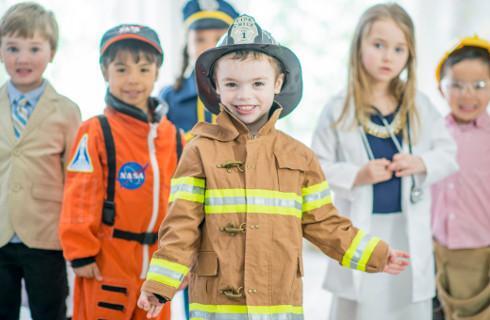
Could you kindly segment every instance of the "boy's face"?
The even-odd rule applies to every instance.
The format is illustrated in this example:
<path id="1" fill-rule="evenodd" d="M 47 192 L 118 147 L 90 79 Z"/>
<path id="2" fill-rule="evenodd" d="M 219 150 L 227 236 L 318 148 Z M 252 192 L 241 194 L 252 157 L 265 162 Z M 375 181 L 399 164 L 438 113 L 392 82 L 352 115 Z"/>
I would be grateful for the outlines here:
<path id="1" fill-rule="evenodd" d="M 155 62 L 150 62 L 141 52 L 137 63 L 132 54 L 126 51 L 119 51 L 114 60 L 110 62 L 107 67 L 103 69 L 104 78 L 108 83 L 109 89 L 112 95 L 124 102 L 139 108 L 147 113 L 147 106 L 148 100 L 158 76 L 158 69 Z"/>
<path id="2" fill-rule="evenodd" d="M 280 92 L 284 78 L 283 74 L 276 76 L 276 71 L 269 60 L 265 56 L 257 59 L 252 56 L 247 57 L 245 60 L 233 59 L 232 56 L 225 56 L 217 61 L 216 74 L 216 90 L 220 97 L 221 103 L 234 115 L 251 129 L 257 131 L 267 120 L 268 113 L 273 103 L 274 95 Z"/>
<path id="3" fill-rule="evenodd" d="M 361 46 L 361 54 L 362 64 L 364 68 L 373 81 L 377 83 L 388 83 L 392 80 L 397 77 L 406 65 L 408 60 L 409 54 L 408 46 L 405 35 L 395 22 L 390 19 L 384 19 L 373 22 L 368 34 L 362 39 Z"/>
<path id="4" fill-rule="evenodd" d="M 440 90 L 450 107 L 452 114 L 456 121 L 463 123 L 470 123 L 479 117 L 486 109 L 490 100 L 490 69 L 489 65 L 478 59 L 468 59 L 460 62 L 447 69 L 440 85 Z"/>
<path id="5" fill-rule="evenodd" d="M 51 62 L 55 53 L 51 48 L 49 41 L 37 33 L 31 38 L 24 38 L 13 35 L 7 35 L 1 38 L 0 57 L 5 66 L 7 71 L 14 86 L 21 92 L 28 92 L 33 90 L 41 85 L 43 74 L 49 62 Z"/>
<path id="6" fill-rule="evenodd" d="M 195 30 L 191 29 L 188 33 L 187 40 L 187 52 L 189 56 L 191 61 L 194 62 L 199 56 L 202 53 L 206 50 L 215 47 L 217 43 L 221 37 L 228 29 L 211 29 Z"/>

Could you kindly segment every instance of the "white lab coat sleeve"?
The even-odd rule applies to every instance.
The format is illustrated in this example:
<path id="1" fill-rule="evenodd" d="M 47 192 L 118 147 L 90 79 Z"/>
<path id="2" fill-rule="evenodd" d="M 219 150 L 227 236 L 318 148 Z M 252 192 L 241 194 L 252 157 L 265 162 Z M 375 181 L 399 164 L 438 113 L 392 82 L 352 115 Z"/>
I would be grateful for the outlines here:
<path id="1" fill-rule="evenodd" d="M 458 170 L 458 166 L 456 157 L 457 147 L 447 128 L 443 117 L 432 104 L 425 95 L 419 94 L 418 101 L 421 112 L 421 117 L 422 127 L 421 129 L 425 131 L 423 136 L 430 139 L 430 149 L 420 155 L 426 167 L 426 174 L 422 175 L 417 175 L 417 179 L 420 185 L 426 187 L 442 179 Z"/>
<path id="2" fill-rule="evenodd" d="M 319 160 L 322 168 L 332 190 L 334 191 L 335 197 L 346 198 L 344 199 L 353 200 L 354 182 L 360 168 L 359 166 L 351 162 L 347 161 L 343 154 L 340 144 L 337 130 L 334 126 L 335 120 L 332 109 L 337 108 L 343 103 L 343 98 L 337 97 L 329 102 L 322 111 L 313 135 L 312 144 L 312 148 Z"/>

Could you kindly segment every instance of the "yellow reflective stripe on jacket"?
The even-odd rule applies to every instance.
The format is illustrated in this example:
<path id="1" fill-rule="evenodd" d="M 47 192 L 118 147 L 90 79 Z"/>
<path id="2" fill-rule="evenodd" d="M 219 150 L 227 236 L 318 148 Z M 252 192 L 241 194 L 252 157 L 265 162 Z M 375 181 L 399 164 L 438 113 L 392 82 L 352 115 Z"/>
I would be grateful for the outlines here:
<path id="1" fill-rule="evenodd" d="M 302 190 L 303 202 L 303 206 L 302 211 L 305 212 L 313 210 L 321 207 L 332 202 L 331 198 L 331 194 L 327 180 L 323 182 L 318 184 L 303 188 Z"/>
<path id="2" fill-rule="evenodd" d="M 258 189 L 208 189 L 205 194 L 205 214 L 245 213 L 274 214 L 281 215 L 289 215 L 301 218 L 302 198 L 295 193 Z"/>
<path id="3" fill-rule="evenodd" d="M 188 177 L 180 177 L 182 178 L 171 179 L 171 191 L 170 195 L 169 202 L 172 202 L 178 199 L 186 200 L 200 203 L 204 203 L 205 179 L 200 178 Z"/>
<path id="4" fill-rule="evenodd" d="M 362 271 L 366 271 L 366 266 L 376 246 L 380 240 L 378 237 L 374 237 L 367 234 L 363 231 L 359 230 L 348 249 L 344 255 L 342 259 L 342 266 L 353 269 L 356 269 Z"/>
<path id="5" fill-rule="evenodd" d="M 178 288 L 186 274 L 189 272 L 189 268 L 187 266 L 176 263 L 165 259 L 157 258 L 152 258 L 147 276 L 147 279 L 155 281 L 171 287 Z"/>
<path id="6" fill-rule="evenodd" d="M 190 303 L 190 314 L 191 320 L 203 319 L 226 320 L 279 320 L 283 319 L 294 320 L 303 320 L 303 307 L 299 306 L 284 305 L 270 306 L 257 306 L 235 305 L 206 305 L 195 303 Z"/>

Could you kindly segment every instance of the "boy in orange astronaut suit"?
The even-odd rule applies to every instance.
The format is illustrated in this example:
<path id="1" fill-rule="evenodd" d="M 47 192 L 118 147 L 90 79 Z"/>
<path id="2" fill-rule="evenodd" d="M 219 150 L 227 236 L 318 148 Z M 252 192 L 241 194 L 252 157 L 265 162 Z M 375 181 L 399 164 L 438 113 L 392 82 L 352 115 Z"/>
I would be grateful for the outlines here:
<path id="1" fill-rule="evenodd" d="M 181 147 L 181 135 L 172 124 L 159 113 L 158 101 L 150 96 L 163 60 L 163 53 L 157 34 L 150 28 L 138 25 L 121 25 L 106 31 L 100 45 L 100 63 L 103 75 L 108 84 L 104 115 L 92 118 L 84 122 L 79 130 L 68 168 L 60 230 L 60 235 L 66 259 L 70 261 L 76 274 L 74 320 L 87 319 L 145 319 L 144 313 L 136 307 L 138 293 L 147 271 L 151 255 L 157 248 L 157 230 L 166 213 L 170 180 L 176 166 Z M 168 307 L 158 319 L 170 319 Z"/>

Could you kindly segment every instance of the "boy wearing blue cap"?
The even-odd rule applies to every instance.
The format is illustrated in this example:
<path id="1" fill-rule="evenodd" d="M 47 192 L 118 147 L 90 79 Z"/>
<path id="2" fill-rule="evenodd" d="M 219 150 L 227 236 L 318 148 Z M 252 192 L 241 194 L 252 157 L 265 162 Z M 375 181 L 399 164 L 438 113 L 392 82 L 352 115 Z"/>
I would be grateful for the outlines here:
<path id="1" fill-rule="evenodd" d="M 76 274 L 75 287 L 74 320 L 110 319 L 115 320 L 144 319 L 146 314 L 136 307 L 137 296 L 149 264 L 149 259 L 157 247 L 157 229 L 166 214 L 170 180 L 175 168 L 181 148 L 179 130 L 161 115 L 157 99 L 150 97 L 163 59 L 163 51 L 155 31 L 143 25 L 123 24 L 108 30 L 100 42 L 100 66 L 108 87 L 105 101 L 107 106 L 103 115 L 86 120 L 79 129 L 68 167 L 60 228 L 60 236 L 66 259 L 70 261 Z M 169 307 L 159 319 L 169 319 Z"/>
<path id="2" fill-rule="evenodd" d="M 187 146 L 172 182 L 170 214 L 159 230 L 159 249 L 153 256 L 138 304 L 147 311 L 149 317 L 158 314 L 163 302 L 172 298 L 180 284 L 191 268 L 190 281 L 191 319 L 303 319 L 302 300 L 302 237 L 306 238 L 318 246 L 321 250 L 344 266 L 368 272 L 400 273 L 408 265 L 406 253 L 390 249 L 386 243 L 355 228 L 347 218 L 340 216 L 332 204 L 330 191 L 319 164 L 312 151 L 302 144 L 274 128 L 276 120 L 292 112 L 299 102 L 302 94 L 302 79 L 300 62 L 292 51 L 280 45 L 249 16 L 243 15 L 237 18 L 217 47 L 203 53 L 197 60 L 196 72 L 199 95 L 210 112 L 218 115 L 216 124 L 200 123 L 191 132 L 196 136 Z"/>
<path id="3" fill-rule="evenodd" d="M 186 44 L 183 50 L 182 65 L 180 74 L 174 85 L 163 88 L 160 94 L 160 99 L 168 104 L 168 111 L 167 115 L 168 119 L 185 132 L 187 140 L 191 138 L 190 131 L 195 124 L 202 121 L 208 122 L 212 122 L 214 117 L 210 112 L 206 111 L 202 102 L 198 97 L 196 88 L 194 67 L 197 57 L 206 50 L 214 47 L 218 41 L 239 14 L 234 9 L 228 2 L 221 0 L 189 0 L 183 8 L 184 26 L 186 30 Z"/>

